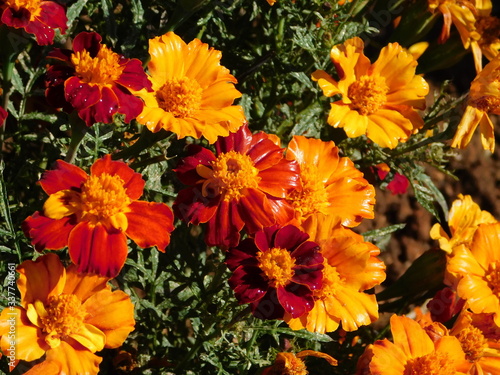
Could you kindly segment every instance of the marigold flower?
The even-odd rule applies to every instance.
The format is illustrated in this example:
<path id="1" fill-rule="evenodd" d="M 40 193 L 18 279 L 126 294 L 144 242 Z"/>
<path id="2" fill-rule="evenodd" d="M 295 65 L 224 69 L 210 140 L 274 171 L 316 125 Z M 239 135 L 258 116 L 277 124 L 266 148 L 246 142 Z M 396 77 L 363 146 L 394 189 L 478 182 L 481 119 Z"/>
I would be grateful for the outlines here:
<path id="1" fill-rule="evenodd" d="M 229 281 L 239 302 L 251 304 L 252 313 L 257 317 L 263 319 L 282 319 L 285 313 L 295 318 L 309 311 L 313 305 L 312 291 L 322 287 L 322 280 L 323 258 L 316 243 L 308 240 L 309 236 L 293 225 L 284 226 L 274 225 L 256 233 L 254 238 L 248 238 L 244 240 L 236 247 L 229 249 L 227 253 L 226 264 L 233 273 Z"/>
<path id="2" fill-rule="evenodd" d="M 459 194 L 457 198 L 453 203 L 448 215 L 448 225 L 451 236 L 449 236 L 439 223 L 435 223 L 430 232 L 431 238 L 439 241 L 440 248 L 449 254 L 453 253 L 453 248 L 462 244 L 469 245 L 478 226 L 483 223 L 495 223 L 496 219 L 487 211 L 482 211 L 479 206 L 472 199 L 470 195 L 465 195 Z"/>
<path id="3" fill-rule="evenodd" d="M 17 283 L 21 296 L 20 307 L 5 308 L 0 315 L 0 347 L 5 354 L 10 347 L 9 330 L 11 324 L 9 319 L 16 317 L 16 345 L 15 360 L 34 361 L 45 355 L 45 360 L 32 368 L 30 373 L 45 374 L 98 374 L 101 358 L 93 354 L 103 349 L 119 347 L 135 327 L 134 308 L 129 296 L 122 291 L 111 291 L 106 277 L 79 273 L 76 266 L 72 265 L 65 269 L 57 255 L 50 253 L 40 257 L 35 261 L 25 261 L 17 268 L 20 275 Z"/>
<path id="4" fill-rule="evenodd" d="M 404 316 L 393 315 L 390 320 L 393 343 L 386 339 L 376 341 L 373 345 L 369 345 L 366 351 L 368 355 L 362 357 L 361 366 L 358 362 L 358 373 L 364 373 L 362 366 L 367 366 L 370 374 L 388 375 L 428 374 L 451 375 L 465 375 L 470 368 L 470 364 L 466 359 L 457 337 L 446 335 L 433 342 L 426 332 L 416 321 Z"/>
<path id="5" fill-rule="evenodd" d="M 218 136 L 227 136 L 230 132 L 234 132 L 247 121 L 241 106 L 232 105 L 235 99 L 241 97 L 241 93 L 235 89 L 236 78 L 229 73 L 228 69 L 220 65 L 221 53 L 196 39 L 187 44 L 172 31 L 164 35 L 150 40 L 149 49 L 151 60 L 148 66 L 153 91 L 143 90 L 136 93 L 144 100 L 145 104 L 141 114 L 136 118 L 138 122 L 145 125 L 153 132 L 157 132 L 162 129 L 174 132 L 181 138 L 188 136 L 199 138 L 203 136 L 211 143 L 215 142 Z"/>
<path id="6" fill-rule="evenodd" d="M 57 161 L 55 170 L 45 172 L 39 182 L 43 189 L 49 196 L 41 212 L 36 212 L 24 221 L 23 228 L 26 235 L 31 238 L 33 244 L 38 252 L 45 249 L 56 250 L 68 246 L 71 259 L 78 267 L 78 272 L 89 272 L 111 277 L 116 276 L 120 271 L 127 257 L 127 237 L 143 248 L 155 246 L 163 253 L 170 240 L 170 233 L 173 229 L 173 215 L 171 209 L 164 203 L 151 203 L 137 200 L 142 194 L 145 183 L 140 174 L 135 172 L 123 162 L 112 161 L 109 154 L 96 161 L 91 167 L 89 175 L 79 168 L 60 160 Z"/>
<path id="7" fill-rule="evenodd" d="M 479 126 L 481 135 L 481 141 L 484 149 L 493 152 L 495 147 L 494 126 L 488 115 L 490 113 L 500 115 L 500 55 L 493 58 L 476 77 L 472 83 L 470 89 L 466 108 L 458 127 L 458 129 L 452 141 L 452 147 L 465 148 L 469 143 L 476 128 Z"/>
<path id="8" fill-rule="evenodd" d="M 304 350 L 296 354 L 287 352 L 281 352 L 277 354 L 275 361 L 272 366 L 266 368 L 262 371 L 262 375 L 306 375 L 309 373 L 302 358 L 309 356 L 319 357 L 327 360 L 330 365 L 337 366 L 337 360 L 328 355 L 328 354 L 311 350 Z"/>
<path id="9" fill-rule="evenodd" d="M 356 169 L 353 162 L 348 158 L 339 156 L 339 150 L 333 142 L 324 142 L 318 139 L 307 138 L 302 136 L 294 136 L 288 147 L 286 154 L 287 160 L 296 160 L 300 166 L 300 176 L 302 189 L 293 190 L 288 199 L 296 211 L 296 217 L 299 222 L 316 213 L 335 216 L 342 225 L 350 227 L 356 226 L 365 218 L 374 218 L 373 208 L 375 201 L 375 188 L 363 178 L 363 173 Z"/>
<path id="10" fill-rule="evenodd" d="M 355 233 L 351 230 L 335 224 L 335 220 L 329 216 L 319 215 L 317 219 L 308 218 L 302 225 L 306 233 L 311 234 L 311 239 L 319 245 L 324 258 L 323 281 L 323 287 L 313 290 L 314 306 L 309 312 L 298 317 L 285 315 L 285 320 L 293 330 L 306 328 L 312 332 L 322 333 L 335 331 L 341 322 L 344 331 L 354 331 L 362 325 L 367 325 L 378 319 L 378 306 L 375 295 L 363 292 L 380 284 L 385 278 L 385 265 L 377 257 L 381 251 L 374 245 L 364 241 L 362 236 Z"/>
<path id="11" fill-rule="evenodd" d="M 392 43 L 382 49 L 379 57 L 373 65 L 363 53 L 364 43 L 360 38 L 355 37 L 342 44 L 333 47 L 330 54 L 331 59 L 335 66 L 339 77 L 338 81 L 321 69 L 313 72 L 312 79 L 317 81 L 325 96 L 331 97 L 340 94 L 342 98 L 332 103 L 327 122 L 334 127 L 344 128 L 348 137 L 357 137 L 364 134 L 373 141 L 383 147 L 395 148 L 399 142 L 405 142 L 409 136 L 423 126 L 423 120 L 414 108 L 425 109 L 425 97 L 429 90 L 428 84 L 421 76 L 415 75 L 417 62 L 412 55 L 396 43 Z"/>
<path id="12" fill-rule="evenodd" d="M 67 19 L 64 7 L 56 2 L 52 1 L 34 0 L 0 0 L 0 22 L 10 27 L 17 28 L 23 28 L 27 33 L 34 34 L 38 45 L 45 45 L 52 44 L 55 36 L 55 29 L 59 29 L 61 34 L 65 34 L 67 27 Z"/>
<path id="13" fill-rule="evenodd" d="M 449 39 L 452 22 L 455 25 L 461 37 L 464 48 L 469 48 L 471 35 L 475 30 L 476 13 L 475 0 L 428 0 L 429 10 L 432 13 L 438 11 L 442 13 L 444 22 L 438 41 L 440 44 L 445 42 Z"/>
<path id="14" fill-rule="evenodd" d="M 458 284 L 456 288 L 458 296 L 466 301 L 466 305 L 474 314 L 486 313 L 490 313 L 494 315 L 494 321 L 496 325 L 500 327 L 500 297 L 498 292 L 500 289 L 500 253 L 498 250 L 500 247 L 500 222 L 492 224 L 482 224 L 478 226 L 470 245 L 470 249 L 463 245 L 459 246 L 454 249 L 454 255 L 448 261 L 447 270 L 458 277 Z"/>
<path id="15" fill-rule="evenodd" d="M 143 106 L 142 100 L 134 96 L 131 91 L 137 91 L 142 89 L 151 90 L 151 85 L 142 67 L 142 63 L 137 59 L 129 59 L 116 53 L 101 43 L 102 37 L 94 32 L 82 32 L 73 39 L 73 51 L 56 48 L 47 56 L 64 63 L 50 66 L 47 71 L 46 84 L 46 96 L 49 103 L 55 107 L 69 111 L 76 110 L 80 118 L 90 127 L 96 122 L 111 123 L 115 114 L 119 113 L 125 115 L 125 121 L 129 122 L 142 112 Z"/>
<path id="16" fill-rule="evenodd" d="M 227 137 L 220 137 L 215 144 L 216 154 L 197 145 L 189 145 L 188 156 L 183 159 L 175 170 L 181 182 L 191 187 L 180 191 L 173 207 L 176 216 L 185 221 L 194 224 L 207 223 L 205 242 L 211 246 L 234 246 L 239 243 L 240 232 L 243 228 L 250 233 L 255 233 L 263 228 L 277 223 L 285 224 L 292 220 L 294 215 L 293 209 L 285 199 L 291 190 L 299 187 L 299 165 L 294 161 L 289 161 L 283 158 L 283 149 L 278 146 L 276 137 L 262 132 L 253 135 L 246 125 Z"/>

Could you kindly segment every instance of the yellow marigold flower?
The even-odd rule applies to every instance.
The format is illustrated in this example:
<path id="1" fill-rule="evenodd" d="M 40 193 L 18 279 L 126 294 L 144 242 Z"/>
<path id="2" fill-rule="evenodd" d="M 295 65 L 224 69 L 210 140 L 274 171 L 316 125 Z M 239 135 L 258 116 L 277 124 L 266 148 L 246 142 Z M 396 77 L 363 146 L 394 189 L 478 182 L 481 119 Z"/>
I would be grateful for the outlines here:
<path id="1" fill-rule="evenodd" d="M 373 345 L 369 345 L 365 353 L 358 364 L 358 374 L 364 373 L 382 375 L 465 375 L 471 366 L 468 362 L 457 338 L 449 335 L 444 335 L 435 342 L 431 339 L 424 329 L 416 321 L 404 316 L 393 315 L 390 320 L 393 343 L 386 339 L 376 341 Z"/>
<path id="2" fill-rule="evenodd" d="M 497 55 L 500 49 L 500 19 L 491 15 L 492 9 L 492 4 L 490 0 L 476 0 L 475 6 L 477 11 L 475 26 L 475 32 L 471 34 L 470 43 L 474 59 L 476 70 L 479 73 L 482 69 L 482 63 L 483 55 L 490 61 Z"/>
<path id="3" fill-rule="evenodd" d="M 281 352 L 277 354 L 274 364 L 262 371 L 262 375 L 305 375 L 309 374 L 302 358 L 309 356 L 319 357 L 327 360 L 330 365 L 335 366 L 337 365 L 337 361 L 328 354 L 311 350 L 304 350 L 296 354 L 287 352 Z"/>
<path id="4" fill-rule="evenodd" d="M 364 43 L 360 38 L 355 37 L 342 44 L 333 47 L 330 54 L 331 59 L 335 65 L 339 78 L 339 82 L 322 70 L 315 71 L 312 75 L 312 79 L 318 82 L 325 96 L 331 97 L 340 94 L 342 98 L 332 103 L 327 122 L 334 127 L 344 128 L 348 137 L 356 137 L 366 134 L 368 138 L 383 147 L 395 148 L 399 142 L 405 142 L 409 136 L 423 126 L 423 120 L 415 109 L 425 109 L 425 97 L 429 91 L 428 83 L 421 76 L 415 75 L 417 63 L 413 56 L 396 43 L 392 43 L 383 48 L 377 61 L 373 65 L 363 53 Z"/>
<path id="5" fill-rule="evenodd" d="M 439 241 L 440 248 L 451 255 L 454 247 L 463 244 L 468 245 L 471 241 L 474 233 L 479 225 L 483 223 L 495 223 L 496 219 L 487 211 L 482 211 L 479 206 L 472 199 L 470 195 L 465 195 L 459 194 L 458 199 L 454 201 L 449 212 L 448 224 L 451 236 L 447 233 L 439 223 L 434 224 L 430 232 L 431 238 Z"/>
<path id="6" fill-rule="evenodd" d="M 137 93 L 145 102 L 143 111 L 137 118 L 138 122 L 146 126 L 153 132 L 157 132 L 163 129 L 176 133 L 179 138 L 190 136 L 197 138 L 205 137 L 210 143 L 215 142 L 218 136 L 226 136 L 238 130 L 246 121 L 242 107 L 233 105 L 235 99 L 241 97 L 241 93 L 235 88 L 236 78 L 230 74 L 228 69 L 220 65 L 221 53 L 196 39 L 187 44 L 173 32 L 169 32 L 164 35 L 150 40 L 149 49 L 151 60 L 148 66 L 153 92 L 142 90 Z"/>
<path id="7" fill-rule="evenodd" d="M 474 314 L 486 313 L 493 314 L 495 324 L 500 327 L 500 251 L 500 223 L 481 224 L 476 231 L 469 248 L 463 245 L 457 247 L 454 251 L 454 256 L 448 260 L 447 271 L 457 276 L 458 283 L 456 287 L 458 296 L 466 301 L 466 305 Z"/>
<path id="8" fill-rule="evenodd" d="M 324 258 L 323 279 L 323 284 L 321 288 L 313 291 L 314 305 L 311 311 L 297 318 L 293 318 L 287 313 L 284 319 L 293 330 L 304 328 L 312 332 L 322 333 L 335 331 L 341 322 L 344 331 L 354 331 L 363 325 L 367 325 L 378 319 L 378 307 L 375 295 L 363 292 L 380 284 L 385 278 L 385 265 L 377 257 L 381 251 L 374 245 L 364 241 L 362 236 L 355 233 L 351 230 L 335 224 L 335 219 L 331 216 L 318 215 L 316 219 L 308 218 L 302 225 L 306 233 L 310 234 L 310 239 L 318 244 Z"/>
<path id="9" fill-rule="evenodd" d="M 458 126 L 458 129 L 452 141 L 452 147 L 465 148 L 469 143 L 476 128 L 479 126 L 481 135 L 481 141 L 484 149 L 493 152 L 495 147 L 494 126 L 488 115 L 490 113 L 500 115 L 500 57 L 498 54 L 494 59 L 490 61 L 480 73 L 476 77 L 471 85 L 466 109 Z"/>
<path id="10" fill-rule="evenodd" d="M 333 142 L 324 142 L 318 139 L 308 138 L 301 136 L 294 136 L 287 149 L 286 156 L 288 160 L 296 160 L 300 166 L 300 176 L 302 189 L 294 189 L 288 198 L 294 208 L 297 220 L 301 222 L 308 217 L 316 213 L 334 216 L 343 225 L 349 227 L 357 226 L 365 218 L 374 218 L 373 208 L 375 201 L 375 188 L 363 177 L 363 173 L 358 170 L 349 158 L 339 156 L 339 150 Z"/>
<path id="11" fill-rule="evenodd" d="M 21 296 L 20 307 L 5 308 L 0 315 L 0 347 L 5 354 L 10 346 L 9 330 L 13 316 L 16 320 L 16 342 L 15 359 L 31 362 L 39 359 L 45 355 L 45 360 L 35 365 L 29 372 L 35 374 L 98 374 L 101 359 L 95 353 L 105 348 L 118 348 L 134 328 L 135 323 L 133 306 L 128 295 L 121 291 L 112 291 L 107 284 L 108 278 L 96 275 L 78 273 L 75 264 L 65 269 L 56 254 L 50 253 L 32 261 L 25 261 L 17 269 L 20 275 L 17 283 Z"/>

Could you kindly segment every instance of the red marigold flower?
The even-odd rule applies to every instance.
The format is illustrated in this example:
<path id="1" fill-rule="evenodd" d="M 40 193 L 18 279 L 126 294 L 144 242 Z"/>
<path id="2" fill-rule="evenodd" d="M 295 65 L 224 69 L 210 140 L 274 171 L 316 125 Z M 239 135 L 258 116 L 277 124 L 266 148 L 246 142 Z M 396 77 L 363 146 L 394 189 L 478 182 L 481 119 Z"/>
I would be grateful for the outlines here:
<path id="1" fill-rule="evenodd" d="M 285 312 L 296 318 L 311 310 L 314 304 L 313 291 L 322 287 L 322 279 L 323 259 L 318 245 L 314 242 L 308 241 L 309 235 L 292 225 L 282 226 L 274 225 L 256 233 L 254 238 L 248 238 L 242 241 L 237 247 L 229 249 L 227 253 L 226 264 L 233 273 L 229 281 L 239 302 L 251 304 L 252 312 L 256 317 L 263 319 L 283 319 Z"/>
<path id="2" fill-rule="evenodd" d="M 112 161 L 109 154 L 91 165 L 90 175 L 74 165 L 58 160 L 55 170 L 45 172 L 39 182 L 43 189 L 49 196 L 41 212 L 36 212 L 24 221 L 23 230 L 38 251 L 46 249 L 55 250 L 68 246 L 72 261 L 77 264 L 79 272 L 89 272 L 112 277 L 119 273 L 127 257 L 127 237 L 143 248 L 155 246 L 163 253 L 170 240 L 170 233 L 173 229 L 173 215 L 171 210 L 166 204 L 141 201 L 137 200 L 142 195 L 145 182 L 139 173 L 135 172 L 123 162 Z"/>
<path id="3" fill-rule="evenodd" d="M 0 127 L 3 126 L 4 123 L 8 115 L 8 114 L 5 110 L 4 108 L 0 107 Z"/>
<path id="4" fill-rule="evenodd" d="M 114 114 L 120 113 L 125 115 L 125 121 L 129 122 L 140 114 L 143 108 L 143 101 L 135 96 L 130 92 L 144 89 L 151 90 L 151 83 L 148 79 L 142 67 L 142 63 L 137 59 L 129 59 L 112 51 L 106 46 L 101 43 L 102 37 L 94 32 L 82 32 L 76 36 L 73 42 L 73 51 L 55 48 L 47 57 L 67 63 L 54 65 L 48 67 L 46 82 L 46 97 L 50 104 L 58 108 L 62 108 L 67 111 L 76 110 L 88 127 L 97 122 L 112 123 Z"/>
<path id="5" fill-rule="evenodd" d="M 212 246 L 234 246 L 238 244 L 240 236 L 239 232 L 244 228 L 248 233 L 255 233 L 263 228 L 277 223 L 285 224 L 294 218 L 293 208 L 285 199 L 290 191 L 300 186 L 299 165 L 294 161 L 289 161 L 283 158 L 283 149 L 278 146 L 275 137 L 262 132 L 253 135 L 245 124 L 236 133 L 232 133 L 227 137 L 219 137 L 215 144 L 216 154 L 198 145 L 189 145 L 188 156 L 183 159 L 175 170 L 180 180 L 190 187 L 180 191 L 173 207 L 175 215 L 183 220 L 194 224 L 207 223 L 205 242 Z"/>
<path id="6" fill-rule="evenodd" d="M 0 22 L 10 27 L 17 28 L 23 28 L 27 33 L 34 34 L 39 45 L 45 45 L 52 44 L 55 34 L 54 29 L 60 29 L 61 34 L 65 34 L 67 27 L 67 19 L 64 7 L 57 3 L 52 1 L 32 0 L 0 0 L 0 14 L 1 12 Z"/>

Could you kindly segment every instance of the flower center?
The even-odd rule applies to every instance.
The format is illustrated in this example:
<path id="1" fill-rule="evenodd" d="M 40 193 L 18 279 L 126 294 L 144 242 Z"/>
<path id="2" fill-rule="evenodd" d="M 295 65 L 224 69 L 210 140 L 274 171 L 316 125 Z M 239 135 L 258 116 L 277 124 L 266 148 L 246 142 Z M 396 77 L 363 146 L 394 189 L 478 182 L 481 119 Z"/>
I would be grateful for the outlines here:
<path id="1" fill-rule="evenodd" d="M 19 11 L 21 9 L 27 9 L 30 13 L 31 15 L 30 20 L 33 20 L 34 17 L 39 15 L 41 11 L 40 4 L 41 0 L 6 0 L 5 2 L 8 7 L 15 10 L 15 11 Z"/>
<path id="2" fill-rule="evenodd" d="M 206 197 L 214 197 L 221 194 L 224 195 L 224 200 L 229 201 L 233 199 L 238 199 L 243 195 L 242 190 L 246 188 L 257 188 L 260 180 L 258 176 L 259 170 L 255 168 L 253 162 L 248 155 L 241 154 L 235 151 L 228 151 L 230 152 L 220 154 L 216 160 L 212 164 L 212 169 L 202 165 L 197 166 L 196 171 L 207 180 L 202 185 L 202 194 Z"/>
<path id="3" fill-rule="evenodd" d="M 319 212 L 328 213 L 324 210 L 329 206 L 328 195 L 323 182 L 319 177 L 317 166 L 311 165 L 301 164 L 301 170 L 300 174 L 302 185 L 302 190 L 294 190 L 291 192 L 289 197 L 296 212 L 298 212 L 303 219 L 310 215 Z"/>
<path id="4" fill-rule="evenodd" d="M 433 352 L 423 356 L 413 359 L 409 359 L 405 367 L 404 375 L 455 375 L 457 371 L 454 361 L 450 358 L 448 354 L 440 352 Z"/>
<path id="5" fill-rule="evenodd" d="M 186 77 L 169 79 L 156 93 L 156 97 L 159 107 L 166 111 L 171 113 L 175 117 L 179 117 L 183 118 L 191 116 L 195 112 L 201 107 L 202 96 L 203 90 L 197 81 Z"/>
<path id="6" fill-rule="evenodd" d="M 322 287 L 313 291 L 313 296 L 317 299 L 324 300 L 332 296 L 336 296 L 339 285 L 342 281 L 339 274 L 334 266 L 330 265 L 325 258 L 323 264 L 324 265 L 323 272 L 323 282 Z"/>
<path id="7" fill-rule="evenodd" d="M 90 84 L 105 85 L 111 85 L 121 76 L 124 66 L 119 65 L 120 56 L 112 51 L 106 45 L 101 45 L 96 57 L 92 58 L 87 50 L 76 52 L 71 55 L 71 61 L 75 67 L 76 74 L 80 77 L 82 81 Z"/>
<path id="8" fill-rule="evenodd" d="M 90 176 L 85 182 L 82 187 L 81 199 L 82 219 L 89 221 L 94 224 L 109 218 L 119 213 L 125 212 L 130 203 L 130 199 L 127 195 L 123 180 L 117 175 L 111 175 L 104 173 L 98 176 Z"/>
<path id="9" fill-rule="evenodd" d="M 295 272 L 293 268 L 295 265 L 295 261 L 291 256 L 290 252 L 286 249 L 277 248 L 273 248 L 265 252 L 258 252 L 257 259 L 259 262 L 259 266 L 270 283 L 271 286 L 276 287 L 282 287 L 289 283 Z"/>
<path id="10" fill-rule="evenodd" d="M 486 113 L 498 113 L 498 109 L 500 108 L 500 98 L 493 96 L 483 96 L 476 99 L 471 99 L 468 104 Z"/>
<path id="11" fill-rule="evenodd" d="M 378 75 L 370 76 L 364 75 L 350 85 L 348 89 L 348 97 L 351 101 L 351 108 L 358 111 L 362 115 L 369 115 L 374 113 L 382 106 L 386 103 L 387 99 L 386 95 L 389 89 L 387 86 L 384 78 Z"/>
<path id="12" fill-rule="evenodd" d="M 496 296 L 500 298 L 500 261 L 495 261 L 497 262 L 490 263 L 488 269 L 485 274 L 485 276 L 484 276 L 489 287 Z"/>
<path id="13" fill-rule="evenodd" d="M 276 358 L 275 363 L 272 367 L 270 374 L 293 375 L 307 375 L 308 373 L 305 364 L 302 360 L 291 353 L 278 353 Z"/>
<path id="14" fill-rule="evenodd" d="M 469 326 L 460 331 L 456 337 L 459 340 L 463 350 L 466 355 L 466 359 L 470 362 L 475 362 L 481 358 L 483 354 L 483 352 L 487 345 L 487 341 L 481 331 L 481 330 L 473 326 L 469 325 Z"/>
<path id="15" fill-rule="evenodd" d="M 48 303 L 45 307 L 46 314 L 40 317 L 43 331 L 50 334 L 55 335 L 59 338 L 63 338 L 71 334 L 79 331 L 87 314 L 81 307 L 81 302 L 78 297 L 72 294 L 60 294 L 62 295 L 52 296 L 48 299 Z"/>

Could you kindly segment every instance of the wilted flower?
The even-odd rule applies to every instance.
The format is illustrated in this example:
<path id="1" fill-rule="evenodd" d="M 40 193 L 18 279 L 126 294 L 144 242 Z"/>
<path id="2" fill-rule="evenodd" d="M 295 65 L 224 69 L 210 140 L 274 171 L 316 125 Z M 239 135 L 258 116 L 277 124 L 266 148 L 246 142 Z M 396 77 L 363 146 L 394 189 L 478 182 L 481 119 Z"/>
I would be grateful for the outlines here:
<path id="1" fill-rule="evenodd" d="M 500 57 L 498 54 L 494 59 L 487 64 L 484 68 L 476 77 L 471 85 L 466 109 L 458 126 L 458 129 L 452 141 L 452 147 L 465 148 L 469 143 L 476 128 L 479 126 L 481 135 L 481 141 L 484 149 L 493 152 L 495 147 L 494 125 L 487 114 L 500 114 Z"/>
<path id="2" fill-rule="evenodd" d="M 364 241 L 362 236 L 355 233 L 351 230 L 335 224 L 335 220 L 330 216 L 319 215 L 317 219 L 308 218 L 303 224 L 305 232 L 311 235 L 311 239 L 320 246 L 320 252 L 324 257 L 323 280 L 322 287 L 313 290 L 314 306 L 309 312 L 297 317 L 286 315 L 285 320 L 292 329 L 306 329 L 312 332 L 322 333 L 335 331 L 341 322 L 344 331 L 354 331 L 363 325 L 367 325 L 378 319 L 378 306 L 375 295 L 363 292 L 380 284 L 385 278 L 385 264 L 377 258 L 381 250 L 374 245 Z"/>
<path id="3" fill-rule="evenodd" d="M 138 122 L 145 125 L 153 132 L 157 132 L 162 129 L 174 132 L 181 138 L 188 136 L 199 138 L 203 136 L 211 143 L 215 142 L 218 136 L 227 136 L 230 132 L 234 132 L 244 124 L 246 120 L 242 107 L 233 105 L 234 100 L 242 95 L 235 89 L 234 85 L 237 81 L 226 68 L 220 65 L 221 53 L 196 39 L 187 44 L 172 31 L 164 35 L 150 40 L 149 45 L 149 51 L 151 58 L 148 68 L 153 91 L 145 89 L 137 93 L 143 100 L 145 104 L 141 114 L 137 118 Z"/>
<path id="4" fill-rule="evenodd" d="M 96 275 L 78 273 L 75 265 L 64 268 L 57 255 L 49 253 L 33 261 L 25 261 L 17 268 L 20 275 L 17 282 L 21 297 L 20 307 L 5 308 L 0 316 L 0 347 L 5 354 L 8 350 L 10 343 L 8 336 L 12 316 L 16 319 L 15 359 L 31 362 L 40 359 L 45 355 L 44 361 L 34 366 L 29 373 L 44 374 L 97 374 L 102 359 L 94 354 L 106 348 L 118 348 L 134 328 L 134 307 L 128 295 L 121 291 L 112 291 L 107 284 L 108 278 Z"/>
<path id="5" fill-rule="evenodd" d="M 73 42 L 73 51 L 64 49 L 55 49 L 47 56 L 63 63 L 52 65 L 47 69 L 46 86 L 46 97 L 50 104 L 58 108 L 63 108 L 68 112 L 76 110 L 80 118 L 84 120 L 87 126 L 92 126 L 95 122 L 112 123 L 114 114 L 119 113 L 125 115 L 125 121 L 129 122 L 142 112 L 143 106 L 142 100 L 134 96 L 131 91 L 144 89 L 151 90 L 151 85 L 142 67 L 142 63 L 137 59 L 129 59 L 116 53 L 101 43 L 102 37 L 94 32 L 82 32 L 76 36 Z"/>
<path id="6" fill-rule="evenodd" d="M 443 16 L 443 25 L 440 36 L 438 40 L 441 43 L 446 42 L 450 36 L 451 25 L 454 24 L 460 35 L 464 48 L 469 49 L 471 33 L 475 32 L 476 10 L 474 4 L 475 0 L 428 0 L 429 9 L 432 13 L 439 11 Z"/>
<path id="7" fill-rule="evenodd" d="M 79 168 L 60 160 L 57 161 L 55 170 L 45 172 L 39 182 L 43 189 L 49 196 L 42 210 L 27 218 L 23 224 L 23 228 L 38 252 L 46 249 L 55 250 L 68 246 L 71 259 L 78 267 L 78 272 L 91 272 L 110 277 L 116 276 L 124 265 L 128 252 L 127 237 L 143 248 L 155 246 L 163 252 L 170 241 L 170 233 L 173 229 L 173 215 L 171 209 L 163 203 L 151 203 L 138 200 L 142 195 L 145 182 L 140 174 L 135 172 L 123 162 L 112 161 L 109 154 L 96 161 L 91 167 L 89 175 Z"/>
<path id="8" fill-rule="evenodd" d="M 363 177 L 363 173 L 358 170 L 349 158 L 339 156 L 339 150 L 333 142 L 324 142 L 318 139 L 307 138 L 302 136 L 294 136 L 288 147 L 286 154 L 287 159 L 297 161 L 300 166 L 300 176 L 302 188 L 294 190 L 290 195 L 289 200 L 294 208 L 299 223 L 317 212 L 333 216 L 343 225 L 349 227 L 357 226 L 365 218 L 374 218 L 373 207 L 375 203 L 375 188 Z"/>
<path id="9" fill-rule="evenodd" d="M 308 240 L 309 236 L 293 225 L 282 227 L 276 225 L 271 227 L 267 227 L 256 233 L 254 238 L 248 238 L 242 241 L 237 247 L 229 249 L 227 253 L 226 264 L 233 273 L 229 281 L 239 302 L 251 304 L 252 312 L 256 317 L 263 319 L 282 319 L 286 313 L 295 318 L 301 316 L 312 308 L 314 303 L 312 292 L 322 287 L 323 256 L 320 254 L 318 244 Z"/>
<path id="10" fill-rule="evenodd" d="M 421 76 L 415 75 L 417 63 L 413 56 L 396 43 L 392 43 L 382 49 L 376 62 L 372 64 L 363 52 L 364 44 L 360 38 L 356 37 L 346 41 L 344 44 L 335 46 L 331 49 L 330 57 L 336 68 L 339 77 L 338 81 L 324 71 L 318 70 L 312 74 L 313 80 L 317 81 L 325 96 L 331 97 L 340 94 L 342 98 L 332 103 L 327 122 L 334 127 L 344 128 L 348 137 L 357 137 L 364 134 L 373 141 L 383 147 L 395 148 L 399 142 L 405 142 L 409 136 L 423 126 L 423 120 L 415 109 L 425 109 L 425 97 L 429 90 L 428 84 Z"/>
<path id="11" fill-rule="evenodd" d="M 10 27 L 17 28 L 23 28 L 27 33 L 34 34 L 39 45 L 45 45 L 52 44 L 55 36 L 55 29 L 59 29 L 61 34 L 65 34 L 67 27 L 67 19 L 64 7 L 54 1 L 32 0 L 0 0 L 0 22 Z M 7 41 L 2 42 L 7 44 Z"/>
<path id="12" fill-rule="evenodd" d="M 220 137 L 215 144 L 216 154 L 200 146 L 192 145 L 188 147 L 188 156 L 182 159 L 176 170 L 179 180 L 190 187 L 180 191 L 173 207 L 176 216 L 187 222 L 195 224 L 207 223 L 205 242 L 213 246 L 234 246 L 239 243 L 240 232 L 243 228 L 250 233 L 254 233 L 265 227 L 276 223 L 285 224 L 292 220 L 294 215 L 293 209 L 285 199 L 292 189 L 296 189 L 300 185 L 298 164 L 294 161 L 289 161 L 283 158 L 283 149 L 276 144 L 277 137 L 261 132 L 253 135 L 246 125 L 227 137 Z"/>

